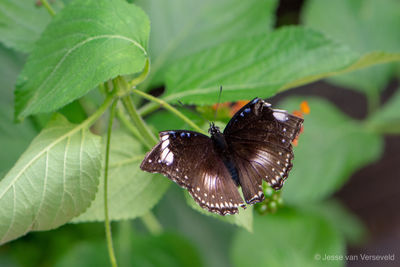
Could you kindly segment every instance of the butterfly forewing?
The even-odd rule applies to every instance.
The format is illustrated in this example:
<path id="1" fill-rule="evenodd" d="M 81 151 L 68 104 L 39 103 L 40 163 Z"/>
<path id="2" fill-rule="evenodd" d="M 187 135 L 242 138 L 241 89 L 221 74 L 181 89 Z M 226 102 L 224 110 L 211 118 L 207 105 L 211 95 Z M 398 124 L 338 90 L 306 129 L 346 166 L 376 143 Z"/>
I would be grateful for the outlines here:
<path id="1" fill-rule="evenodd" d="M 225 129 L 224 134 L 227 142 L 233 154 L 239 175 L 239 179 L 246 202 L 251 203 L 262 201 L 264 198 L 261 187 L 263 179 L 269 183 L 274 189 L 280 189 L 292 166 L 293 153 L 291 143 L 299 133 L 303 119 L 289 114 L 285 111 L 270 108 L 270 104 L 260 99 L 256 98 L 250 102 L 235 114 Z"/>
<path id="2" fill-rule="evenodd" d="M 222 215 L 238 213 L 238 206 L 244 206 L 244 202 L 239 193 L 236 186 L 224 164 L 214 150 L 213 144 L 210 138 L 202 134 L 190 131 L 166 131 L 160 133 L 160 143 L 153 148 L 146 156 L 141 165 L 141 169 L 150 172 L 155 172 L 162 173 L 181 186 L 187 189 L 198 204 L 202 207 L 212 212 L 218 213 Z"/>

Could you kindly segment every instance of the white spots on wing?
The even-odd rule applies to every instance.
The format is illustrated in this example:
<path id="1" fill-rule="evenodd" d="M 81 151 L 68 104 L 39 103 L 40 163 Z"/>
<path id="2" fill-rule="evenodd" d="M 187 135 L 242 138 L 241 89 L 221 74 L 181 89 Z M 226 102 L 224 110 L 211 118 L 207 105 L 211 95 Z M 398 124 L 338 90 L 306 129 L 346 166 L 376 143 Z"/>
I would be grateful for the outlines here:
<path id="1" fill-rule="evenodd" d="M 287 141 L 284 139 L 282 139 L 282 143 L 285 143 Z"/>
<path id="2" fill-rule="evenodd" d="M 212 203 L 211 202 L 210 207 L 214 208 L 214 204 Z"/>
<path id="3" fill-rule="evenodd" d="M 279 180 L 281 178 L 279 177 L 281 176 L 277 175 L 275 176 L 276 180 Z"/>
<path id="4" fill-rule="evenodd" d="M 224 208 L 225 207 L 223 203 L 221 201 L 220 206 L 222 208 Z"/>
<path id="5" fill-rule="evenodd" d="M 259 197 L 261 198 L 263 194 L 263 191 L 259 191 L 258 194 Z"/>
<path id="6" fill-rule="evenodd" d="M 205 201 L 204 200 L 200 201 L 203 203 L 201 204 L 205 204 Z"/>
<path id="7" fill-rule="evenodd" d="M 161 160 L 159 158 L 158 163 L 161 163 Z"/>
<path id="8" fill-rule="evenodd" d="M 285 132 L 288 130 L 285 128 L 284 127 L 282 131 Z"/>
<path id="9" fill-rule="evenodd" d="M 280 165 L 280 161 L 278 159 L 277 164 L 278 165 Z"/>
<path id="10" fill-rule="evenodd" d="M 279 155 L 282 156 L 282 152 L 278 152 Z"/>
<path id="11" fill-rule="evenodd" d="M 204 196 L 207 197 L 207 193 L 204 193 Z"/>
<path id="12" fill-rule="evenodd" d="M 176 168 L 177 173 L 179 170 L 179 168 Z"/>
<path id="13" fill-rule="evenodd" d="M 220 197 L 222 201 L 223 197 L 223 196 Z"/>
<path id="14" fill-rule="evenodd" d="M 152 163 L 152 160 L 150 159 L 147 161 L 150 163 Z"/>
<path id="15" fill-rule="evenodd" d="M 166 164 L 169 165 L 173 163 L 173 161 L 174 157 L 172 153 L 173 152 L 169 153 L 165 159 Z"/>
<path id="16" fill-rule="evenodd" d="M 165 135 L 161 137 L 162 142 L 161 145 L 161 150 L 162 150 L 160 158 L 162 163 L 166 163 L 168 165 L 172 164 L 173 162 L 174 157 L 172 152 L 170 151 L 168 147 L 170 143 L 169 139 L 169 135 Z"/>
<path id="17" fill-rule="evenodd" d="M 263 105 L 267 107 L 271 107 L 271 104 L 267 102 L 263 101 Z"/>
<path id="18" fill-rule="evenodd" d="M 279 173 L 281 177 L 282 176 L 284 175 L 284 172 L 281 172 Z"/>
<path id="19" fill-rule="evenodd" d="M 195 189 L 198 191 L 200 191 L 200 188 L 198 187 Z"/>
<path id="20" fill-rule="evenodd" d="M 273 173 L 275 170 L 275 168 L 272 168 Z"/>
<path id="21" fill-rule="evenodd" d="M 188 177 L 186 174 L 184 177 L 187 181 Z"/>
<path id="22" fill-rule="evenodd" d="M 215 198 L 214 194 L 213 196 L 212 194 L 212 198 Z"/>
<path id="23" fill-rule="evenodd" d="M 288 120 L 288 118 L 287 113 L 283 112 L 273 112 L 273 116 L 279 121 L 284 122 Z"/>
<path id="24" fill-rule="evenodd" d="M 218 203 L 216 203 L 215 205 L 219 210 L 220 207 Z"/>

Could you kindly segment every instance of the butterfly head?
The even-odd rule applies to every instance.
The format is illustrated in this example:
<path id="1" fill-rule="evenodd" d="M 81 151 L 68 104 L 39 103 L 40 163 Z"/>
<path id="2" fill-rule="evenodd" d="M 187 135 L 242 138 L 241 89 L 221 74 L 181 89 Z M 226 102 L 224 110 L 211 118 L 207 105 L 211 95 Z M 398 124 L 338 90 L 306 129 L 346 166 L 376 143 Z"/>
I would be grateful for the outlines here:
<path id="1" fill-rule="evenodd" d="M 214 122 L 211 122 L 210 125 L 210 127 L 208 131 L 211 136 L 215 136 L 219 134 L 221 134 L 220 129 L 219 127 L 214 124 Z"/>

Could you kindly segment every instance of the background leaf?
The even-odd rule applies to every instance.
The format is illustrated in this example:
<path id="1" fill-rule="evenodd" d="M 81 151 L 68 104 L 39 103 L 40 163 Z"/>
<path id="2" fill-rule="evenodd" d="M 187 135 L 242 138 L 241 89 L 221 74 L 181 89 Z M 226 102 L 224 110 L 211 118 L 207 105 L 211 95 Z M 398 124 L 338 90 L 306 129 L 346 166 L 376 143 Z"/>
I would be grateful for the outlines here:
<path id="1" fill-rule="evenodd" d="M 119 75 L 139 72 L 143 69 L 147 55 L 146 51 L 149 31 L 149 20 L 142 10 L 133 5 L 121 0 L 87 0 L 85 1 L 74 1 L 59 12 L 43 33 L 18 79 L 15 103 L 16 117 L 21 118 L 33 114 L 53 111 L 84 95 L 100 83 Z"/>
<path id="2" fill-rule="evenodd" d="M 36 41 L 46 26 L 51 21 L 51 17 L 47 12 L 45 8 L 37 6 L 33 0 L 2 0 L 0 3 L 0 41 L 4 43 L 7 46 L 22 52 L 30 52 L 33 48 Z"/>
<path id="3" fill-rule="evenodd" d="M 367 126 L 373 130 L 381 133 L 390 134 L 400 134 L 400 114 L 399 110 L 400 106 L 400 88 L 398 88 L 395 93 L 384 106 L 369 117 L 367 121 Z"/>
<path id="4" fill-rule="evenodd" d="M 331 199 L 320 203 L 318 202 L 314 205 L 307 205 L 306 207 L 302 207 L 308 210 L 306 211 L 313 212 L 323 217 L 330 222 L 333 228 L 337 229 L 351 246 L 355 246 L 359 245 L 366 240 L 367 233 L 367 229 L 359 219 L 342 205 L 341 203 L 335 200 Z"/>
<path id="5" fill-rule="evenodd" d="M 400 2 L 396 0 L 385 0 L 381 1 L 367 0 L 340 0 L 336 1 L 322 0 L 310 0 L 307 1 L 302 14 L 305 25 L 318 30 L 339 41 L 349 46 L 355 51 L 363 53 L 374 51 L 400 52 L 400 33 L 398 29 L 400 28 Z M 387 64 L 385 65 L 375 66 L 362 70 L 332 78 L 330 80 L 343 86 L 352 88 L 369 93 L 373 93 L 383 89 L 390 79 L 394 74 L 394 64 Z"/>
<path id="6" fill-rule="evenodd" d="M 383 141 L 380 136 L 367 130 L 362 124 L 348 117 L 327 101 L 316 98 L 290 98 L 280 105 L 289 111 L 296 109 L 302 100 L 307 100 L 311 110 L 310 114 L 305 116 L 304 127 L 304 132 L 300 135 L 298 145 L 294 150 L 295 157 L 293 165 L 293 169 L 285 185 L 282 196 L 289 203 L 295 204 L 320 200 L 327 197 L 343 185 L 354 171 L 376 160 L 381 156 L 383 149 Z"/>
<path id="7" fill-rule="evenodd" d="M 85 210 L 94 198 L 97 189 L 101 166 L 100 138 L 92 134 L 88 130 L 83 128 L 84 124 L 77 126 L 71 124 L 58 114 L 41 133 L 34 139 L 29 147 L 20 158 L 15 165 L 0 182 L 0 244 L 16 238 L 33 230 L 47 230 L 55 228 L 67 222 Z"/>
<path id="8" fill-rule="evenodd" d="M 250 0 L 246 1 L 238 0 L 221 0 L 217 1 L 209 0 L 198 1 L 194 0 L 166 0 L 162 1 L 154 0 L 143 0 L 134 2 L 143 7 L 151 19 L 152 29 L 150 37 L 150 53 L 152 60 L 152 66 L 149 78 L 153 84 L 160 84 L 164 77 L 165 72 L 174 61 L 184 56 L 225 41 L 265 33 L 271 30 L 275 19 L 274 13 L 277 6 L 277 0 Z"/>
<path id="9" fill-rule="evenodd" d="M 321 216 L 304 211 L 289 209 L 281 209 L 275 214 L 270 214 L 266 216 L 255 216 L 253 235 L 243 230 L 236 233 L 231 250 L 231 256 L 235 266 L 324 266 L 330 264 L 330 266 L 343 266 L 345 262 L 337 261 L 324 261 L 316 259 L 316 255 L 345 255 L 345 248 L 344 241 L 334 228 Z"/>
<path id="10" fill-rule="evenodd" d="M 195 267 L 202 266 L 202 261 L 195 247 L 187 240 L 178 234 L 170 233 L 164 233 L 158 236 L 130 235 L 130 242 L 125 249 L 130 249 L 128 252 L 131 257 L 129 257 L 128 266 L 164 266 L 168 267 L 191 266 Z M 67 266 L 109 266 L 109 261 L 107 255 L 107 251 L 105 242 L 91 243 L 87 242 L 83 242 L 68 252 L 56 266 L 58 267 Z M 118 245 L 119 240 L 115 241 Z"/>
<path id="11" fill-rule="evenodd" d="M 111 220 L 132 219 L 143 215 L 149 211 L 161 198 L 170 184 L 167 178 L 157 174 L 152 174 L 141 171 L 139 167 L 144 157 L 143 149 L 139 142 L 129 135 L 121 131 L 114 131 L 112 134 L 108 190 L 109 200 L 108 204 L 109 208 L 109 216 Z M 102 176 L 97 194 L 95 199 L 88 210 L 83 214 L 73 220 L 74 222 L 95 221 L 104 220 L 104 177 Z"/>
<path id="12" fill-rule="evenodd" d="M 239 99 L 250 99 L 257 96 L 265 98 L 273 95 L 282 90 L 307 83 L 342 72 L 346 72 L 355 68 L 392 60 L 400 60 L 400 54 L 380 53 L 372 56 L 360 55 L 314 31 L 298 27 L 284 27 L 268 35 L 246 38 L 225 43 L 202 51 L 196 54 L 189 56 L 173 65 L 167 75 L 167 89 L 163 98 L 167 101 L 174 101 L 178 99 L 188 104 L 214 104 L 220 85 L 224 87 L 223 101 L 231 101 Z"/>
<path id="13" fill-rule="evenodd" d="M 6 172 L 12 167 L 22 152 L 26 149 L 36 133 L 31 121 L 25 121 L 19 125 L 13 122 L 13 95 L 14 83 L 19 72 L 23 65 L 24 61 L 23 57 L 0 45 L 0 69 L 2 70 L 0 73 L 0 82 L 1 86 L 0 95 L 0 162 L 0 180 Z"/>

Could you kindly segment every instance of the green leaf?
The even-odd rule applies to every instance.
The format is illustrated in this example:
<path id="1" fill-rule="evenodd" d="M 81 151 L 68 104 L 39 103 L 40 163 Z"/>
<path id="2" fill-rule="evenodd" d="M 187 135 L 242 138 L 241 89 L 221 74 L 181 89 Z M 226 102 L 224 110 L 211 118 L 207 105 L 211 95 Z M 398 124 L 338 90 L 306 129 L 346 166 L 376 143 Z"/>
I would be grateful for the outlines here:
<path id="1" fill-rule="evenodd" d="M 231 250 L 231 256 L 235 266 L 327 266 L 343 266 L 345 261 L 324 261 L 322 260 L 325 255 L 345 255 L 345 246 L 344 241 L 339 233 L 322 217 L 312 213 L 287 209 L 282 209 L 275 214 L 271 214 L 264 216 L 255 216 L 253 235 L 243 230 L 238 232 L 234 238 L 233 244 Z M 321 260 L 317 259 L 320 254 Z"/>
<path id="2" fill-rule="evenodd" d="M 35 1 L 29 0 L 2 0 L 0 3 L 0 41 L 4 43 L 7 46 L 22 52 L 30 52 L 33 48 L 36 41 L 46 26 L 51 21 L 51 17 L 43 7 L 36 6 Z"/>
<path id="3" fill-rule="evenodd" d="M 112 220 L 131 219 L 141 216 L 148 212 L 161 198 L 170 184 L 168 179 L 157 174 L 150 174 L 141 170 L 139 166 L 145 155 L 140 143 L 131 136 L 121 131 L 114 131 L 112 134 L 109 172 L 108 195 L 109 218 Z M 88 210 L 83 214 L 73 220 L 75 222 L 96 221 L 100 221 L 104 220 L 104 177 L 102 176 L 100 181 L 100 185 L 95 199 Z"/>
<path id="4" fill-rule="evenodd" d="M 400 26 L 400 2 L 396 0 L 385 0 L 381 1 L 369 0 L 342 0 L 332 1 L 308 0 L 303 10 L 303 19 L 305 24 L 310 27 L 325 33 L 336 40 L 348 45 L 355 51 L 362 53 L 366 53 L 374 51 L 383 51 L 396 53 L 400 53 L 400 34 L 399 30 Z M 368 93 L 373 93 L 383 89 L 394 74 L 393 64 L 386 64 L 388 65 L 377 66 L 332 78 L 333 82 Z"/>
<path id="5" fill-rule="evenodd" d="M 31 144 L 14 166 L 0 182 L 0 244 L 14 239 L 25 234 L 30 231 L 53 229 L 67 222 L 84 211 L 90 205 L 96 193 L 100 175 L 101 161 L 100 138 L 92 134 L 85 128 L 86 124 L 76 125 L 70 124 L 62 115 L 57 115 L 41 133 L 33 140 Z"/>
<path id="6" fill-rule="evenodd" d="M 193 0 L 166 0 L 162 1 L 152 0 L 144 0 L 140 1 L 136 1 L 149 15 L 153 28 L 150 38 L 150 52 L 152 60 L 152 67 L 149 82 L 160 84 L 163 80 L 165 71 L 169 68 L 170 64 L 177 59 L 205 48 L 226 41 L 268 32 L 272 28 L 275 18 L 274 12 L 277 6 L 277 0 L 250 0 L 246 1 L 238 0 L 218 0 L 220 1 L 206 0 L 201 1 Z"/>
<path id="7" fill-rule="evenodd" d="M 369 117 L 367 121 L 367 127 L 376 132 L 384 134 L 400 134 L 400 115 L 399 111 L 400 103 L 400 87 L 386 104 L 379 110 Z"/>
<path id="8" fill-rule="evenodd" d="M 194 266 L 192 267 L 202 266 L 202 261 L 198 252 L 193 244 L 178 234 L 168 233 L 164 233 L 158 236 L 153 236 L 133 235 L 128 245 L 130 259 L 127 266 L 156 266 L 175 267 Z M 67 253 L 56 266 L 58 267 L 67 266 L 85 267 L 88 266 L 109 266 L 109 261 L 107 255 L 107 251 L 105 242 L 92 243 L 86 242 L 82 242 Z M 118 240 L 116 240 L 115 244 L 118 244 Z"/>
<path id="9" fill-rule="evenodd" d="M 238 214 L 222 216 L 208 211 L 200 207 L 193 199 L 187 191 L 185 191 L 185 195 L 188 205 L 194 209 L 195 210 L 205 215 L 210 216 L 223 221 L 226 222 L 242 227 L 248 231 L 251 232 L 253 231 L 253 206 L 248 205 L 246 209 L 244 209 L 240 208 Z"/>
<path id="10" fill-rule="evenodd" d="M 392 60 L 400 60 L 400 54 L 378 53 L 360 55 L 312 30 L 299 27 L 285 27 L 268 35 L 246 38 L 221 44 L 187 57 L 173 65 L 167 75 L 167 89 L 163 98 L 167 101 L 174 101 L 178 99 L 188 104 L 210 104 L 215 102 L 221 84 L 223 87 L 222 102 L 240 99 L 250 99 L 256 96 L 265 98 L 270 97 L 280 91 L 311 82 L 326 77 L 371 65 Z"/>
<path id="11" fill-rule="evenodd" d="M 293 204 L 314 201 L 318 201 L 332 194 L 346 182 L 355 171 L 378 159 L 381 155 L 383 150 L 383 140 L 379 135 L 369 131 L 360 123 L 348 117 L 326 100 L 315 98 L 290 98 L 281 105 L 289 111 L 297 109 L 301 101 L 307 100 L 311 110 L 310 114 L 305 116 L 304 127 L 304 132 L 300 135 L 298 145 L 294 150 L 295 157 L 293 163 L 293 168 L 285 184 L 282 195 L 285 201 Z"/>
<path id="12" fill-rule="evenodd" d="M 59 12 L 43 33 L 18 79 L 15 103 L 16 118 L 21 119 L 29 115 L 34 114 L 54 111 L 78 98 L 83 96 L 100 83 L 117 76 L 141 71 L 144 67 L 147 56 L 146 50 L 150 26 L 148 19 L 144 12 L 135 6 L 122 0 L 90 0 L 82 1 L 78 0 L 71 3 Z"/>

